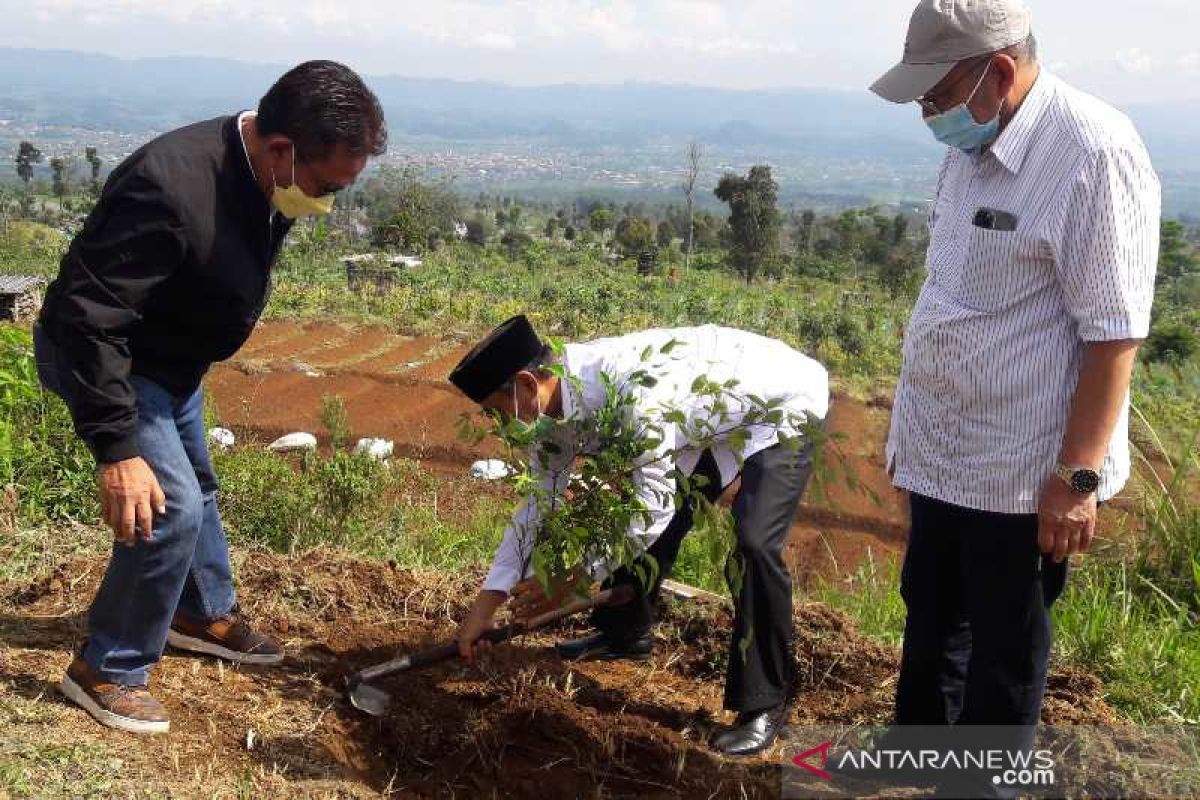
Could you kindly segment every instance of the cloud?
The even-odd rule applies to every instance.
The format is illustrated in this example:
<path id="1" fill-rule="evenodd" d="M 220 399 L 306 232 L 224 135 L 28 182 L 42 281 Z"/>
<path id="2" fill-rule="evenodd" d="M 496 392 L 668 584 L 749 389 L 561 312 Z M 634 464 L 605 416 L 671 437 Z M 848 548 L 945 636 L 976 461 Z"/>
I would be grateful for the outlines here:
<path id="1" fill-rule="evenodd" d="M 509 50 L 532 45 L 571 46 L 575 44 L 618 53 L 660 49 L 715 55 L 759 54 L 784 55 L 797 52 L 790 28 L 762 24 L 763 20 L 788 20 L 795 14 L 783 0 L 748 0 L 740 5 L 726 0 L 547 0 L 439 0 L 435 2 L 385 4 L 370 0 L 263 0 L 252 4 L 223 0 L 34 0 L 33 12 L 41 23 L 72 20 L 98 28 L 113 28 L 132 20 L 161 22 L 172 26 L 245 27 L 286 31 L 305 26 L 327 36 L 381 40 L 409 36 L 468 49 Z"/>
<path id="2" fill-rule="evenodd" d="M 861 89 L 896 60 L 914 0 L 475 0 L 23 0 L 0 0 L 0 45 L 97 51 L 122 56 L 202 55 L 282 64 L 314 57 L 334 57 L 369 73 L 526 83 L 651 81 L 700 83 L 738 88 L 805 85 Z M 1200 1 L 1186 0 L 1031 0 L 1038 13 L 1039 36 L 1049 63 L 1088 90 L 1106 97 L 1196 96 L 1200 59 L 1192 32 L 1200 27 Z"/>
<path id="3" fill-rule="evenodd" d="M 494 50 L 511 50 L 516 49 L 517 45 L 515 38 L 511 34 L 500 32 L 487 32 L 475 37 L 471 43 L 475 46 L 483 49 Z"/>
<path id="4" fill-rule="evenodd" d="M 1155 63 L 1153 57 L 1140 48 L 1135 47 L 1119 51 L 1114 56 L 1119 67 L 1129 73 L 1141 76 L 1147 76 L 1153 73 L 1155 69 Z"/>

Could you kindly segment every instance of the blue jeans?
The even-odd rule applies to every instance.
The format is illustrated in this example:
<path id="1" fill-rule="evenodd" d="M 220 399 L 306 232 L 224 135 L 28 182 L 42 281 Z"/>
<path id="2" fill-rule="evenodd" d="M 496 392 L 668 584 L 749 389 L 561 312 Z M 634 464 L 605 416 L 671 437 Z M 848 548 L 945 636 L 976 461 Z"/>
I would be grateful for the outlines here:
<path id="1" fill-rule="evenodd" d="M 167 513 L 155 516 L 151 541 L 138 540 L 133 546 L 114 543 L 109 565 L 89 613 L 88 637 L 81 656 L 103 680 L 126 685 L 146 684 L 149 668 L 161 658 L 170 624 L 177 611 L 195 621 L 212 621 L 230 612 L 236 603 L 226 536 L 216 503 L 218 484 L 208 451 L 203 416 L 203 395 L 200 389 L 185 397 L 174 396 L 155 382 L 135 375 L 131 377 L 137 408 L 137 439 L 141 455 L 154 473 L 166 497 Z M 43 385 L 70 405 L 78 387 L 55 346 L 38 326 L 34 332 L 38 374 Z"/>

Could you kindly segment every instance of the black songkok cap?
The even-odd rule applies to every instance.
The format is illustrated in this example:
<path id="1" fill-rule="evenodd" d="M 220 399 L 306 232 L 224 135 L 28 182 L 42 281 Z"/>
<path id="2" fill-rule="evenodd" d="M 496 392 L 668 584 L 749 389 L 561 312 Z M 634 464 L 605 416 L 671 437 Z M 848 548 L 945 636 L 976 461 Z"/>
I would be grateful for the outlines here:
<path id="1" fill-rule="evenodd" d="M 449 381 L 476 403 L 480 403 L 526 367 L 543 352 L 544 346 L 525 315 L 518 315 L 501 324 L 478 344 L 462 359 L 449 376 Z"/>

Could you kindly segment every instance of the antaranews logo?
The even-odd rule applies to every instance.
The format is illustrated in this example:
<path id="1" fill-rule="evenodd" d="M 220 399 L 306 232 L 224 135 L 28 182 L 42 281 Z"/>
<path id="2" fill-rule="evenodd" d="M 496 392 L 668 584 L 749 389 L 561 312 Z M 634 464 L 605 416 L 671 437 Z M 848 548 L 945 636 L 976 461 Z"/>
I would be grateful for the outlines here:
<path id="1" fill-rule="evenodd" d="M 832 743 L 831 741 L 827 741 L 822 744 L 798 755 L 791 760 L 793 764 L 825 780 L 831 780 L 831 775 L 824 770 Z M 808 763 L 809 758 L 819 757 L 819 767 Z"/>
<path id="2" fill-rule="evenodd" d="M 843 772 L 847 767 L 865 776 L 874 771 L 882 775 L 893 775 L 900 771 L 922 772 L 975 771 L 992 772 L 991 780 L 993 784 L 1009 787 L 1051 786 L 1055 784 L 1054 760 L 1052 752 L 1045 750 L 1028 751 L 988 750 L 957 750 L 923 749 L 915 750 L 899 748 L 895 749 L 861 750 L 849 749 L 841 753 L 833 768 Z M 832 780 L 832 776 L 825 768 L 828 762 L 832 741 L 828 741 L 794 756 L 790 763 L 823 780 Z"/>

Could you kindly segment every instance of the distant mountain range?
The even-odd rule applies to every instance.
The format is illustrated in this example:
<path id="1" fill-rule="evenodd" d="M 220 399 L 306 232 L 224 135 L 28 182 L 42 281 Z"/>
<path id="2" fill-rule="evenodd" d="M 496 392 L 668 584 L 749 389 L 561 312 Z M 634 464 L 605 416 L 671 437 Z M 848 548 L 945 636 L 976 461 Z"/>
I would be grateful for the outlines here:
<path id="1" fill-rule="evenodd" d="M 394 76 L 368 76 L 369 83 L 383 101 L 391 129 L 402 134 L 479 141 L 508 137 L 543 138 L 562 144 L 641 144 L 660 137 L 706 136 L 721 144 L 780 144 L 811 136 L 830 146 L 846 147 L 848 138 L 885 141 L 895 146 L 927 149 L 926 135 L 913 121 L 911 111 L 892 108 L 863 93 L 811 90 L 755 92 L 657 84 L 512 86 L 498 83 L 419 79 Z M 128 60 L 80 52 L 0 48 L 0 118 L 16 118 L 38 123 L 126 131 L 163 130 L 200 118 L 251 106 L 286 67 L 207 58 L 177 57 Z"/>
<path id="2" fill-rule="evenodd" d="M 637 148 L 695 138 L 717 149 L 747 149 L 808 162 L 825 160 L 840 165 L 860 161 L 905 167 L 937 161 L 939 151 L 911 108 L 894 107 L 862 92 L 809 89 L 746 91 L 658 84 L 510 86 L 498 83 L 419 79 L 396 76 L 366 76 L 385 107 L 392 136 L 477 144 L 516 140 L 582 150 Z M 194 120 L 252 106 L 285 66 L 218 59 L 179 57 L 127 60 L 80 52 L 0 48 L 0 120 L 127 133 L 162 131 Z M 1151 147 L 1160 171 L 1197 172 L 1195 154 L 1200 146 L 1200 100 L 1175 105 L 1153 104 L 1126 106 Z"/>

